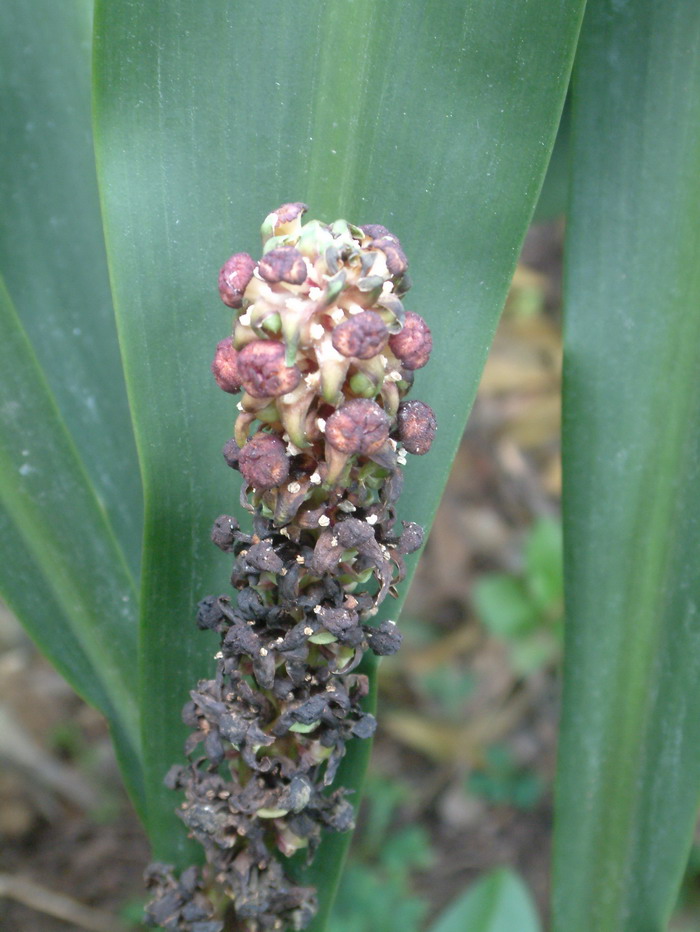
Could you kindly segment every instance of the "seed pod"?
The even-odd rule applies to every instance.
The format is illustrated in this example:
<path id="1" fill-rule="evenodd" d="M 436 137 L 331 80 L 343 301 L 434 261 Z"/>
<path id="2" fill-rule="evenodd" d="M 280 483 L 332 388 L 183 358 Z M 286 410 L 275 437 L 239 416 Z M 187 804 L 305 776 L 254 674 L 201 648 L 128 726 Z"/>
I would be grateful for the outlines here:
<path id="1" fill-rule="evenodd" d="M 437 422 L 433 411 L 429 406 L 418 400 L 410 400 L 401 403 L 398 409 L 397 417 L 399 438 L 408 452 L 417 455 L 423 455 L 429 451 L 437 429 Z"/>
<path id="2" fill-rule="evenodd" d="M 278 436 L 261 432 L 254 435 L 242 449 L 239 456 L 239 468 L 246 482 L 254 488 L 262 490 L 270 489 L 286 481 L 289 474 L 289 463 L 284 442 Z"/>
<path id="3" fill-rule="evenodd" d="M 285 348 L 283 343 L 275 340 L 256 340 L 246 345 L 238 355 L 238 368 L 242 384 L 250 395 L 257 398 L 274 397 L 288 393 L 297 386 L 301 378 L 301 374 L 297 366 L 285 366 Z"/>
<path id="4" fill-rule="evenodd" d="M 248 253 L 237 253 L 230 257 L 220 270 L 218 283 L 221 299 L 228 306 L 234 308 L 242 308 L 243 294 L 252 277 L 255 266 L 255 262 Z"/>
<path id="5" fill-rule="evenodd" d="M 211 365 L 211 369 L 217 383 L 222 390 L 234 394 L 241 390 L 241 381 L 237 363 L 238 353 L 234 347 L 232 338 L 228 337 L 217 344 L 215 355 Z"/>
<path id="6" fill-rule="evenodd" d="M 292 246 L 281 246 L 266 253 L 258 264 L 258 269 L 262 278 L 269 283 L 285 282 L 297 285 L 301 284 L 306 280 L 308 272 L 304 258 L 300 252 Z"/>
<path id="7" fill-rule="evenodd" d="M 363 454 L 370 455 L 381 448 L 388 438 L 390 426 L 390 420 L 379 405 L 368 399 L 355 399 L 337 409 L 327 420 L 325 434 L 327 442 L 338 451 L 348 454 Z"/>
<path id="8" fill-rule="evenodd" d="M 345 357 L 355 357 L 361 359 L 369 359 L 381 352 L 389 339 L 389 332 L 382 318 L 377 312 L 368 310 L 354 316 L 336 326 L 332 334 L 332 343 L 334 348 Z"/>
<path id="9" fill-rule="evenodd" d="M 427 364 L 432 348 L 432 338 L 430 329 L 422 317 L 416 313 L 408 311 L 406 315 L 404 326 L 400 332 L 391 336 L 389 340 L 389 346 L 393 353 L 399 358 L 406 369 L 413 370 L 421 368 Z"/>

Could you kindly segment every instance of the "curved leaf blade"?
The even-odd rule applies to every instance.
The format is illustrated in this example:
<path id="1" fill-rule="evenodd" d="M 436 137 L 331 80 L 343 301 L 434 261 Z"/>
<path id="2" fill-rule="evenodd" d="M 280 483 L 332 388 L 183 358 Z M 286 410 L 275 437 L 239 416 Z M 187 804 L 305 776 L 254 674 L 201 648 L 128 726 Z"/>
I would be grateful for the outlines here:
<path id="1" fill-rule="evenodd" d="M 0 121 L 5 135 L 0 152 L 0 269 L 57 403 L 134 574 L 138 574 L 142 517 L 140 480 L 111 303 L 96 183 L 90 116 L 90 62 L 92 3 L 87 0 L 30 0 L 8 0 L 0 6 Z"/>
<path id="2" fill-rule="evenodd" d="M 669 3 L 590 0 L 582 36 L 574 85 L 573 183 L 567 251 L 564 393 L 564 492 L 567 622 L 564 696 L 556 825 L 554 906 L 555 929 L 567 932 L 595 928 L 601 932 L 658 932 L 665 927 L 683 871 L 694 824 L 700 781 L 700 587 L 695 564 L 700 541 L 697 490 L 700 449 L 698 380 L 700 363 L 700 8 L 692 2 Z"/>
<path id="3" fill-rule="evenodd" d="M 215 342 L 227 333 L 231 320 L 216 301 L 215 278 L 217 267 L 234 250 L 258 251 L 256 231 L 265 214 L 283 201 L 305 199 L 315 217 L 386 223 L 400 236 L 412 261 L 415 283 L 411 305 L 431 320 L 436 344 L 433 372 L 450 372 L 449 387 L 420 377 L 418 394 L 435 408 L 442 428 L 428 461 L 409 465 L 403 514 L 429 526 L 451 463 L 546 165 L 559 118 L 582 7 L 580 0 L 558 3 L 431 3 L 358 0 L 350 6 L 309 1 L 301 18 L 291 5 L 203 0 L 193 21 L 183 1 L 98 0 L 95 39 L 95 129 L 111 275 L 146 490 L 147 537 L 144 574 L 142 663 L 148 783 L 153 785 L 151 835 L 158 856 L 176 859 L 182 828 L 172 816 L 173 797 L 158 788 L 163 772 L 180 757 L 183 733 L 175 724 L 190 683 L 207 669 L 211 643 L 191 632 L 190 612 L 200 597 L 225 585 L 224 559 L 204 542 L 213 516 L 234 509 L 238 483 L 217 463 L 233 417 L 229 400 L 217 396 L 207 370 Z"/>
<path id="4" fill-rule="evenodd" d="M 104 511 L 96 497 L 7 292 L 0 279 L 0 323 L 4 339 L 0 343 L 0 368 L 5 376 L 0 381 L 0 502 L 8 533 L 4 540 L 8 555 L 0 563 L 0 580 L 8 601 L 27 622 L 28 629 L 43 650 L 82 695 L 108 715 L 131 749 L 122 748 L 122 756 L 135 762 L 139 746 L 138 711 L 135 701 L 136 605 L 134 585 Z M 140 781 L 139 774 L 125 774 L 131 787 Z"/>

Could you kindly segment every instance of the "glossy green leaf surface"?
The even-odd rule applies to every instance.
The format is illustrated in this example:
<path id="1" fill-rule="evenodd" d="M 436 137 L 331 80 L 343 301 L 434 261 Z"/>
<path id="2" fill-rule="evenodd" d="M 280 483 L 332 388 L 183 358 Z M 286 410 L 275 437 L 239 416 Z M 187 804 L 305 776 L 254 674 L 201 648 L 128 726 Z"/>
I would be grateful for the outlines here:
<path id="1" fill-rule="evenodd" d="M 439 916 L 434 924 L 430 926 L 429 932 L 538 932 L 541 928 L 535 907 L 526 887 L 517 875 L 507 869 L 499 869 L 486 876 L 471 887 Z"/>
<path id="2" fill-rule="evenodd" d="M 135 763 L 139 748 L 138 711 L 135 699 L 136 595 L 133 580 L 113 536 L 104 511 L 85 472 L 7 292 L 0 279 L 0 370 L 13 376 L 0 380 L 0 499 L 4 540 L 13 542 L 0 564 L 0 578 L 10 603 L 44 651 L 81 694 L 111 718 L 120 736 L 122 759 L 132 761 L 125 778 L 132 792 L 141 780 Z"/>
<path id="3" fill-rule="evenodd" d="M 226 589 L 229 562 L 208 543 L 208 529 L 216 515 L 237 510 L 238 480 L 223 464 L 219 450 L 230 435 L 235 408 L 213 385 L 208 369 L 215 343 L 230 332 L 231 317 L 215 295 L 218 266 L 235 250 L 259 254 L 258 228 L 266 213 L 287 200 L 304 200 L 313 217 L 384 223 L 399 235 L 410 258 L 415 285 L 409 307 L 424 314 L 433 329 L 435 349 L 430 369 L 418 374 L 415 395 L 434 406 L 441 428 L 430 456 L 409 464 L 401 515 L 429 526 L 449 470 L 527 224 L 534 207 L 558 123 L 582 6 L 581 0 L 558 2 L 377 2 L 281 4 L 257 0 L 200 0 L 195 17 L 185 0 L 97 0 L 95 30 L 95 134 L 111 279 L 146 493 L 141 696 L 148 781 L 152 788 L 150 828 L 157 855 L 175 860 L 183 831 L 172 813 L 173 795 L 158 789 L 162 775 L 183 754 L 179 710 L 197 676 L 212 668 L 213 644 L 193 629 L 192 612 L 201 596 Z"/>
<path id="4" fill-rule="evenodd" d="M 567 250 L 564 398 L 564 488 L 567 633 L 555 852 L 554 927 L 558 932 L 658 932 L 665 928 L 682 874 L 694 826 L 700 783 L 700 608 L 698 489 L 700 471 L 700 9 L 696 2 L 589 0 L 574 84 L 572 195 Z"/>
<path id="5" fill-rule="evenodd" d="M 90 71 L 92 4 L 89 0 L 5 0 L 0 6 L 0 124 L 3 128 L 3 144 L 0 148 L 0 270 L 66 424 L 134 575 L 138 572 L 142 518 L 140 479 L 117 341 L 107 273 L 91 136 Z M 3 378 L 13 380 L 13 367 L 3 371 Z"/>

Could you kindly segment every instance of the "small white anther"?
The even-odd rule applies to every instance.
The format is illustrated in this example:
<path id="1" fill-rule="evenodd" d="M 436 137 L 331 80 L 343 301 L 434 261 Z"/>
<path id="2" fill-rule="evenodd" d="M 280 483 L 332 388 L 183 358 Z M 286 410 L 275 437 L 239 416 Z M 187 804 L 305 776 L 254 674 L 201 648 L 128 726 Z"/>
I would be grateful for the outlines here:
<path id="1" fill-rule="evenodd" d="M 296 558 L 296 562 L 301 565 L 303 565 L 305 561 L 304 562 L 304 557 L 301 555 L 297 555 Z"/>
<path id="2" fill-rule="evenodd" d="M 244 410 L 244 408 L 241 401 L 237 402 L 236 407 L 239 412 L 243 412 Z"/>
<path id="3" fill-rule="evenodd" d="M 249 310 L 239 317 L 238 322 L 244 326 L 250 326 L 251 322 L 251 315 Z"/>
<path id="4" fill-rule="evenodd" d="M 325 433 L 326 426 L 326 422 L 325 419 L 321 418 L 317 418 L 316 422 L 320 432 Z"/>
<path id="5" fill-rule="evenodd" d="M 400 372 L 395 370 L 391 372 L 386 376 L 387 381 L 398 382 L 402 380 L 402 376 Z"/>
<path id="6" fill-rule="evenodd" d="M 288 491 L 292 494 L 296 494 L 301 491 L 301 486 L 299 482 L 294 481 L 288 484 Z"/>
<path id="7" fill-rule="evenodd" d="M 323 294 L 323 290 L 318 286 L 312 286 L 309 290 L 309 298 L 315 301 L 320 299 Z"/>
<path id="8" fill-rule="evenodd" d="M 291 442 L 289 442 L 286 447 L 286 451 L 289 456 L 294 456 L 300 454 L 301 450 L 295 445 Z M 292 484 L 297 484 L 296 482 Z"/>
<path id="9" fill-rule="evenodd" d="M 396 625 L 396 621 L 394 620 L 388 619 L 386 623 L 394 626 Z"/>
<path id="10" fill-rule="evenodd" d="M 223 653 L 220 651 L 214 655 L 214 659 L 218 660 L 222 660 L 223 658 Z"/>
<path id="11" fill-rule="evenodd" d="M 377 523 L 378 517 L 376 514 L 371 514 L 366 517 L 365 520 L 369 525 L 373 525 Z"/>
<path id="12" fill-rule="evenodd" d="M 309 480 L 312 485 L 320 485 L 322 480 L 319 471 L 314 471 L 314 473 L 310 476 Z"/>
<path id="13" fill-rule="evenodd" d="M 338 545 L 338 538 L 334 536 L 334 537 L 331 538 L 331 545 L 335 547 L 336 546 Z"/>
<path id="14" fill-rule="evenodd" d="M 310 331 L 310 335 L 313 340 L 320 340 L 324 336 L 325 330 L 322 324 L 318 323 L 311 324 Z"/>
<path id="15" fill-rule="evenodd" d="M 321 606 L 317 605 L 318 606 L 315 606 L 313 610 L 315 614 L 319 614 L 321 611 Z"/>
<path id="16" fill-rule="evenodd" d="M 261 647 L 259 652 L 260 654 L 260 656 L 264 657 L 268 655 L 268 651 L 266 648 L 262 647 Z"/>
<path id="17" fill-rule="evenodd" d="M 337 324 L 341 322 L 345 319 L 345 311 L 341 308 L 335 308 L 330 314 L 331 319 Z"/>
<path id="18" fill-rule="evenodd" d="M 306 626 L 303 630 L 304 635 L 308 637 L 312 635 L 313 635 L 314 631 L 312 627 Z"/>
<path id="19" fill-rule="evenodd" d="M 330 517 L 326 515 L 321 515 L 318 520 L 318 525 L 322 527 L 326 527 L 330 525 Z"/>

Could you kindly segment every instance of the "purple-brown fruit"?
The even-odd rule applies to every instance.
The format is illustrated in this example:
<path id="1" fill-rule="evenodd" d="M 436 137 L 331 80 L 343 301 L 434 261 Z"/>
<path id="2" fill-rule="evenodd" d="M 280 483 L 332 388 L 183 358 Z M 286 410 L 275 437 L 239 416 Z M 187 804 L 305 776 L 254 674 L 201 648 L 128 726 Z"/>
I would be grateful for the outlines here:
<path id="1" fill-rule="evenodd" d="M 355 399 L 337 409 L 328 419 L 326 423 L 325 435 L 329 444 L 341 453 L 371 455 L 380 449 L 388 439 L 390 427 L 389 417 L 377 403 L 368 399 Z"/>
<path id="2" fill-rule="evenodd" d="M 239 456 L 239 468 L 248 485 L 261 490 L 271 489 L 285 482 L 289 475 L 289 463 L 284 442 L 278 437 L 272 434 L 260 432 L 252 437 L 241 450 Z"/>
<path id="3" fill-rule="evenodd" d="M 226 392 L 235 394 L 241 390 L 241 380 L 237 362 L 238 353 L 234 347 L 232 338 L 228 337 L 217 344 L 215 355 L 211 365 L 212 372 L 219 387 Z"/>
<path id="4" fill-rule="evenodd" d="M 437 424 L 433 410 L 426 404 L 417 400 L 410 400 L 401 403 L 398 409 L 397 416 L 399 438 L 407 451 L 415 455 L 423 455 L 428 452 L 435 436 Z"/>
<path id="5" fill-rule="evenodd" d="M 385 346 L 389 337 L 389 332 L 381 316 L 375 311 L 367 310 L 350 318 L 334 328 L 332 335 L 332 343 L 335 349 L 345 357 L 355 357 L 361 359 L 369 359 L 377 355 Z"/>
<path id="6" fill-rule="evenodd" d="M 296 285 L 303 284 L 307 277 L 308 271 L 303 255 L 292 246 L 281 246 L 265 254 L 258 265 L 260 276 L 269 283 L 285 282 Z"/>
<path id="7" fill-rule="evenodd" d="M 391 336 L 389 340 L 390 349 L 399 358 L 406 369 L 413 370 L 421 368 L 427 364 L 432 348 L 432 338 L 430 329 L 423 318 L 414 312 L 408 311 L 405 317 L 404 325 L 401 331 Z"/>
<path id="8" fill-rule="evenodd" d="M 256 263 L 248 253 L 237 253 L 230 257 L 220 270 L 219 275 L 219 291 L 222 301 L 228 306 L 234 308 L 242 308 L 243 294 L 253 275 Z"/>
<path id="9" fill-rule="evenodd" d="M 302 375 L 296 366 L 286 366 L 285 361 L 285 347 L 281 342 L 274 340 L 255 340 L 244 347 L 238 354 L 238 368 L 242 384 L 250 395 L 256 398 L 275 397 L 291 392 L 298 384 Z"/>

